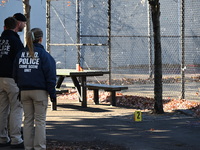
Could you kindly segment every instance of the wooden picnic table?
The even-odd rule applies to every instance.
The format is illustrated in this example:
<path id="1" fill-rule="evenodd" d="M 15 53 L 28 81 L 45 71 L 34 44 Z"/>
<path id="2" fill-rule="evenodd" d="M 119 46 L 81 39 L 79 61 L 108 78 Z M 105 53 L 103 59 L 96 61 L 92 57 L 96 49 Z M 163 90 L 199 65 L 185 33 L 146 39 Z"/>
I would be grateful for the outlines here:
<path id="1" fill-rule="evenodd" d="M 108 74 L 111 72 L 104 70 L 88 70 L 78 71 L 75 69 L 57 69 L 56 71 L 57 73 L 58 78 L 59 76 L 56 86 L 56 88 L 60 88 L 66 76 L 67 77 L 71 77 L 72 80 L 74 84 L 76 89 L 77 89 L 80 99 L 82 103 L 82 107 L 87 107 L 87 85 L 86 87 L 87 81 L 87 77 L 92 76 L 103 76 L 104 74 Z M 56 110 L 56 102 L 53 102 L 52 107 L 53 110 Z"/>

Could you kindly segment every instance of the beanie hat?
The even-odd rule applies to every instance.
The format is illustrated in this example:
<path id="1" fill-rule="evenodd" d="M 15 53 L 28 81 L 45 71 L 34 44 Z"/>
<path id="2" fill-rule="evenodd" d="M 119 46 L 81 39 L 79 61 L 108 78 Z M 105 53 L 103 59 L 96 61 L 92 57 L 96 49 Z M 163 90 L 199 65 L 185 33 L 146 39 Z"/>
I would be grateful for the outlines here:
<path id="1" fill-rule="evenodd" d="M 14 18 L 19 21 L 26 22 L 27 21 L 26 17 L 22 14 L 21 13 L 17 13 L 13 15 Z"/>

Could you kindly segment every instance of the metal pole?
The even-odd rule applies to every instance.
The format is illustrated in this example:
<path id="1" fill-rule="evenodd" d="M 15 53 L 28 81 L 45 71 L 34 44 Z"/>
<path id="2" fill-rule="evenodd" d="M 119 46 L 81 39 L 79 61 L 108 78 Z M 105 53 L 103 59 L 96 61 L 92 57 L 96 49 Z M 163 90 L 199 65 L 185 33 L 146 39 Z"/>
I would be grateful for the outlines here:
<path id="1" fill-rule="evenodd" d="M 76 41 L 78 45 L 80 42 L 80 15 L 79 17 L 80 13 L 80 7 L 79 0 L 76 0 L 76 29 L 77 37 L 77 41 Z M 80 64 L 80 60 L 81 56 L 80 45 L 75 46 L 77 47 L 77 64 L 81 65 Z"/>
<path id="2" fill-rule="evenodd" d="M 50 51 L 50 0 L 47 0 L 46 3 L 46 49 L 49 53 Z"/>
<path id="3" fill-rule="evenodd" d="M 64 60 L 65 68 L 67 68 L 67 49 L 65 45 L 64 47 Z M 64 15 L 65 15 L 66 14 L 66 10 L 65 7 L 66 9 L 65 3 L 63 0 L 63 5 Z M 64 34 L 64 43 L 66 43 L 66 34 Z M 66 23 L 66 17 L 64 16 L 64 20 L 63 21 L 65 25 Z"/>
<path id="4" fill-rule="evenodd" d="M 111 0 L 108 0 L 108 56 L 109 54 L 108 62 L 109 72 L 110 70 L 109 77 L 109 84 L 113 84 L 111 82 L 111 68 L 112 70 L 111 65 Z"/>
<path id="5" fill-rule="evenodd" d="M 185 9 L 184 11 L 185 7 L 185 0 L 182 0 L 181 9 L 182 18 L 181 19 L 181 42 L 182 58 L 181 70 L 182 80 L 182 94 L 181 99 L 185 99 L 185 68 L 186 70 L 185 65 L 185 44 L 184 40 L 185 36 Z"/>
<path id="6" fill-rule="evenodd" d="M 148 43 L 149 57 L 149 78 L 152 78 L 153 74 L 153 62 L 152 47 L 152 25 L 151 12 L 151 8 L 148 2 L 147 3 L 147 7 L 148 21 Z"/>

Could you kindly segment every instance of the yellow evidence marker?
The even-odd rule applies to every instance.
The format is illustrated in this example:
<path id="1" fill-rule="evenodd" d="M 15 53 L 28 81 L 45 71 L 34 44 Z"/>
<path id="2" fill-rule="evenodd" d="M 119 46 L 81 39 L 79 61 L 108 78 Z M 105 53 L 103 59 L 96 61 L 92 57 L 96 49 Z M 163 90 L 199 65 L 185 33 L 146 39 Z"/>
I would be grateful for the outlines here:
<path id="1" fill-rule="evenodd" d="M 142 121 L 142 112 L 140 111 L 135 111 L 134 114 L 134 121 Z"/>

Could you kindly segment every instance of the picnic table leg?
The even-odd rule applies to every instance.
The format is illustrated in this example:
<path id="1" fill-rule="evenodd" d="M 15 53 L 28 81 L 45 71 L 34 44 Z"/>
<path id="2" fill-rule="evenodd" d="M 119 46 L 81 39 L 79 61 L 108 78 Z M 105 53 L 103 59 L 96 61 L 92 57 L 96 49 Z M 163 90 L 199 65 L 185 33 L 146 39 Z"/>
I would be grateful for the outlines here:
<path id="1" fill-rule="evenodd" d="M 98 91 L 100 90 L 96 89 L 95 89 L 93 90 L 94 94 L 94 100 L 95 104 L 99 104 L 99 95 Z"/>
<path id="2" fill-rule="evenodd" d="M 111 93 L 111 102 L 112 106 L 116 106 L 116 91 L 110 91 Z"/>
<path id="3" fill-rule="evenodd" d="M 65 77 L 63 76 L 59 76 L 58 80 L 56 84 L 56 88 L 60 88 L 62 83 L 63 82 Z M 57 99 L 56 101 L 51 103 L 51 110 L 57 110 Z"/>
<path id="4" fill-rule="evenodd" d="M 86 84 L 86 76 L 82 76 L 81 79 L 81 95 L 82 103 L 82 107 L 87 107 L 87 97 Z"/>
<path id="5" fill-rule="evenodd" d="M 58 80 L 56 84 L 56 88 L 60 88 L 62 83 L 63 82 L 65 77 L 63 76 L 59 76 Z"/>
<path id="6" fill-rule="evenodd" d="M 71 76 L 71 78 L 74 84 L 79 95 L 79 102 L 81 102 L 82 101 L 81 96 L 81 89 L 80 84 L 76 76 Z"/>

